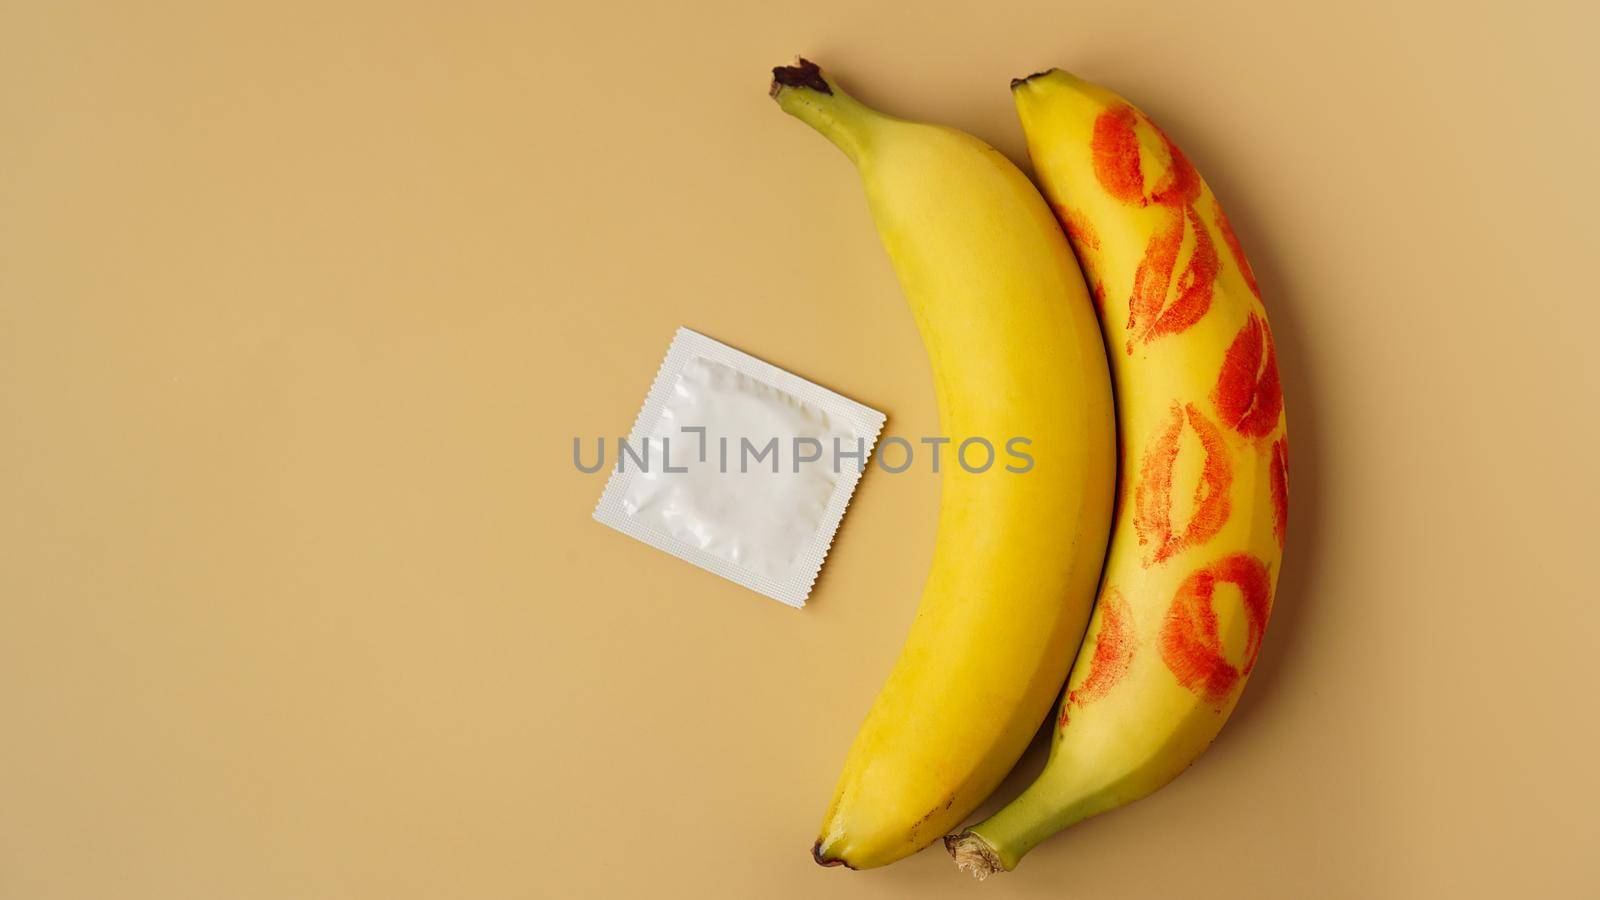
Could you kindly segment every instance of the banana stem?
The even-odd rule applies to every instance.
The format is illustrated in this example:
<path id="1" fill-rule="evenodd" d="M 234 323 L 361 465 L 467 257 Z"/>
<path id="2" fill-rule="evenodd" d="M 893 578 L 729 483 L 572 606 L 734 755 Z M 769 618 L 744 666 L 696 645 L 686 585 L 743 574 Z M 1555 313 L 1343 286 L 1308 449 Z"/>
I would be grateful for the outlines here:
<path id="1" fill-rule="evenodd" d="M 802 58 L 795 65 L 774 68 L 770 94 L 784 111 L 810 125 L 842 150 L 854 164 L 858 162 L 872 131 L 872 126 L 885 117 L 846 94 L 815 64 Z"/>
<path id="2" fill-rule="evenodd" d="M 988 841 L 970 831 L 964 831 L 959 834 L 947 835 L 944 839 L 945 846 L 961 871 L 970 871 L 975 879 L 982 881 L 992 874 L 1007 870 L 997 851 Z"/>
<path id="3" fill-rule="evenodd" d="M 946 847 L 960 868 L 969 870 L 981 880 L 990 874 L 1014 869 L 1022 857 L 1046 838 L 1108 807 L 1105 796 L 1096 792 L 1064 808 L 1058 806 L 1058 798 L 1063 794 L 1063 786 L 1050 779 L 1042 777 L 996 814 L 956 835 L 945 837 Z"/>

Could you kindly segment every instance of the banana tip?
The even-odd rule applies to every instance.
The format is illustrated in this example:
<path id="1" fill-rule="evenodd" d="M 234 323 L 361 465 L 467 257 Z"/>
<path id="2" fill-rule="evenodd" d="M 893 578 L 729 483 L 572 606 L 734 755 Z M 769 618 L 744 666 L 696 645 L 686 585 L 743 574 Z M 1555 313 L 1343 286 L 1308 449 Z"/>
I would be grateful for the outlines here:
<path id="1" fill-rule="evenodd" d="M 845 866 L 846 868 L 855 869 L 842 859 L 829 857 L 825 853 L 822 848 L 822 842 L 819 838 L 814 844 L 811 850 L 811 854 L 814 861 L 819 865 L 825 867 L 830 867 Z"/>
<path id="2" fill-rule="evenodd" d="M 1027 76 L 1019 78 L 1013 78 L 1010 83 L 1011 90 L 1015 90 L 1034 79 L 1049 75 L 1057 69 L 1051 68 L 1035 72 Z"/>
<path id="3" fill-rule="evenodd" d="M 776 98 L 783 88 L 808 88 L 824 94 L 832 94 L 832 89 L 823 76 L 820 67 L 803 57 L 797 57 L 796 65 L 774 67 L 772 71 L 773 78 L 769 90 L 769 95 Z"/>

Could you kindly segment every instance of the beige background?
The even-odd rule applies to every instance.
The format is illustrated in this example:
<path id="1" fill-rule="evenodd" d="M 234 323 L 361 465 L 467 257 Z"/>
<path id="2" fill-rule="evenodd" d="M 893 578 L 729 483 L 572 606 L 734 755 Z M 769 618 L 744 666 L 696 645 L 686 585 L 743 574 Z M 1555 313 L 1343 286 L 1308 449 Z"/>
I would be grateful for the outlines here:
<path id="1" fill-rule="evenodd" d="M 1468 13 L 1460 4 L 924 3 L 650 6 L 380 2 L 83 3 L 0 0 L 0 899 L 154 898 L 1223 897 L 1593 896 L 1599 887 L 1595 699 L 1596 328 L 1595 23 L 1572 2 Z M 888 411 L 893 434 L 936 430 L 927 363 L 844 158 L 766 99 L 766 70 L 803 50 L 872 102 L 966 128 L 1021 158 L 1007 79 L 1063 64 L 1135 97 L 1179 140 L 1222 196 L 1260 275 L 1278 336 L 1294 441 L 1294 509 L 1286 573 L 1255 682 L 1215 749 L 1167 791 L 1056 838 L 1006 878 L 975 887 L 935 851 L 870 874 L 817 869 L 806 853 L 844 752 L 908 625 L 930 554 L 937 485 L 930 475 L 866 476 L 809 609 L 796 613 L 604 529 L 588 519 L 603 479 L 573 471 L 570 437 L 625 432 L 675 326 L 689 325 Z"/>

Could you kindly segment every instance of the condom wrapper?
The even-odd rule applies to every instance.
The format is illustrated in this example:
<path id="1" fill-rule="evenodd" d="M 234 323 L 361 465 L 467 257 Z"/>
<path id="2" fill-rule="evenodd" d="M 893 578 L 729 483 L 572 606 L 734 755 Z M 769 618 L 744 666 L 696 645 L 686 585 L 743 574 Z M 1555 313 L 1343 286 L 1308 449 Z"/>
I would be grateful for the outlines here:
<path id="1" fill-rule="evenodd" d="M 627 440 L 618 443 L 615 464 L 593 516 L 600 523 L 787 605 L 803 608 L 882 428 L 884 414 L 694 331 L 679 328 Z"/>

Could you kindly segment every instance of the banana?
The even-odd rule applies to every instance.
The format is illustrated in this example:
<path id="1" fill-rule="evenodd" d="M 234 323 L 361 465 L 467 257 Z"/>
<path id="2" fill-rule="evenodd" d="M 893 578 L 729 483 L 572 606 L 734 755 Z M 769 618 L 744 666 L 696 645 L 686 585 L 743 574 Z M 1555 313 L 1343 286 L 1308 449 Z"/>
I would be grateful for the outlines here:
<path id="1" fill-rule="evenodd" d="M 812 126 L 839 147 L 857 167 L 876 223 L 910 304 L 932 365 L 942 428 L 956 442 L 975 436 L 995 442 L 1023 437 L 1036 463 L 1024 474 L 993 468 L 978 475 L 956 464 L 944 468 L 937 539 L 924 593 L 901 656 L 856 737 L 812 853 L 819 864 L 865 868 L 887 864 L 926 847 L 971 813 L 1018 759 L 1049 710 L 1087 623 L 1109 532 L 1115 481 L 1114 420 L 1107 359 L 1084 281 L 1062 231 L 1034 185 L 999 152 L 961 131 L 892 118 L 861 105 L 812 63 L 801 59 L 796 66 L 775 68 L 772 95 L 783 110 Z"/>
<path id="2" fill-rule="evenodd" d="M 1260 648 L 1279 574 L 1287 513 L 1287 440 L 1275 347 L 1252 271 L 1214 195 L 1176 145 L 1138 109 L 1108 90 L 1054 70 L 1013 82 L 1014 95 L 1038 177 L 1064 225 L 1093 287 L 1111 357 L 1123 458 L 1116 521 L 1096 608 L 1061 702 L 1049 762 L 1037 781 L 995 815 L 945 842 L 958 865 L 979 877 L 1011 868 L 1039 841 L 1083 819 L 1144 797 L 1174 779 L 1212 742 L 1236 703 Z"/>

